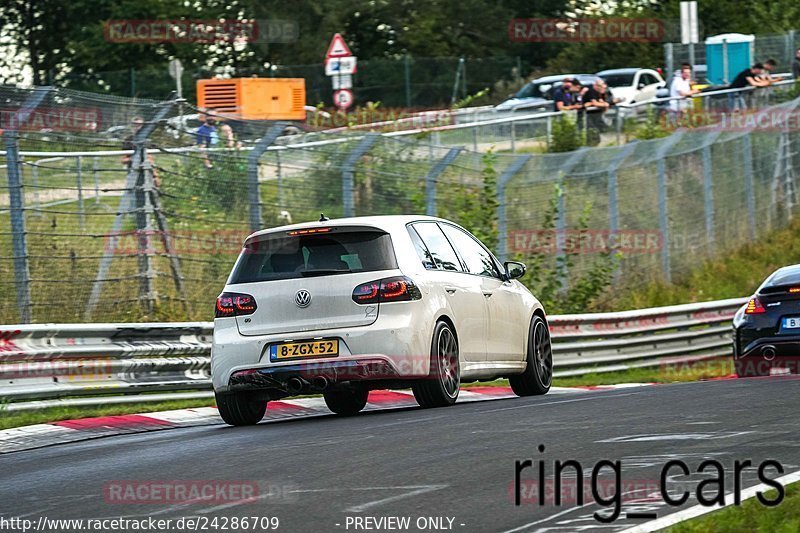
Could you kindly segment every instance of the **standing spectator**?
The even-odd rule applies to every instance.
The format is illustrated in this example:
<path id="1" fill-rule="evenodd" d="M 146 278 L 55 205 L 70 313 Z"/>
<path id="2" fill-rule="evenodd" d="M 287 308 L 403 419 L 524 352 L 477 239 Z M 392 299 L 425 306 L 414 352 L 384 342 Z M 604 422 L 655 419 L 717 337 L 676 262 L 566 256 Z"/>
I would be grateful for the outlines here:
<path id="1" fill-rule="evenodd" d="M 219 143 L 219 138 L 216 126 L 216 120 L 212 117 L 207 117 L 205 121 L 198 129 L 196 133 L 196 144 L 200 147 L 203 154 L 204 165 L 208 168 L 214 168 L 209 158 L 208 149 Z"/>
<path id="2" fill-rule="evenodd" d="M 671 83 L 669 96 L 672 98 L 683 98 L 679 100 L 670 100 L 669 104 L 670 108 L 670 114 L 673 123 L 677 124 L 678 115 L 691 108 L 691 102 L 689 97 L 700 92 L 698 89 L 692 89 L 691 70 L 691 66 L 687 64 L 683 64 L 679 74 L 674 77 Z"/>
<path id="3" fill-rule="evenodd" d="M 554 98 L 554 111 L 557 112 L 564 111 L 577 108 L 574 105 L 574 93 L 572 89 L 572 78 L 564 78 L 560 87 L 556 88 L 553 94 Z"/>
<path id="4" fill-rule="evenodd" d="M 765 87 L 771 84 L 769 81 L 761 78 L 764 71 L 764 65 L 760 63 L 756 63 L 750 68 L 744 70 L 737 75 L 729 87 L 731 89 L 743 89 L 747 87 Z M 742 109 L 746 109 L 746 103 L 741 91 L 729 93 L 728 97 L 730 110 Z"/>
<path id="5" fill-rule="evenodd" d="M 607 128 L 603 118 L 603 115 L 613 103 L 608 102 L 607 87 L 603 81 L 599 79 L 594 82 L 593 86 L 582 93 L 583 105 L 586 115 L 587 139 L 587 144 L 594 146 L 600 143 L 600 134 L 605 132 Z"/>
<path id="6" fill-rule="evenodd" d="M 240 149 L 242 144 L 236 140 L 235 134 L 232 128 L 228 123 L 221 119 L 220 118 L 219 125 L 219 130 L 220 136 L 224 143 L 226 148 L 233 149 L 233 148 Z"/>
<path id="7" fill-rule="evenodd" d="M 124 150 L 135 150 L 136 146 L 134 142 L 135 137 L 144 124 L 144 119 L 139 116 L 135 116 L 131 122 L 132 133 L 123 139 L 122 148 Z M 151 166 L 154 184 L 156 188 L 160 187 L 160 177 L 152 155 L 148 153 L 147 159 Z M 133 159 L 131 154 L 127 154 L 122 157 L 122 162 L 126 170 L 130 171 Z"/>
<path id="8" fill-rule="evenodd" d="M 779 76 L 774 78 L 771 73 L 776 69 L 777 65 L 777 61 L 773 59 L 769 59 L 764 62 L 764 71 L 760 78 L 763 80 L 766 80 L 771 84 L 782 80 L 783 78 Z"/>
<path id="9" fill-rule="evenodd" d="M 800 78 L 800 47 L 796 51 L 795 57 L 792 62 L 792 75 L 796 80 Z"/>

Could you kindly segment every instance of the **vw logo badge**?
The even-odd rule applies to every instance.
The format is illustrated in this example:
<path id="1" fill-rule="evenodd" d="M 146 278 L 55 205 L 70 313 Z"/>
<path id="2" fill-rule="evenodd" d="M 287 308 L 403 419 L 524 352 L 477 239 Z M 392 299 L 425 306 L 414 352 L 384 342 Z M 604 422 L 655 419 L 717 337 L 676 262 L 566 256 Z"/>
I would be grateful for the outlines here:
<path id="1" fill-rule="evenodd" d="M 300 308 L 305 308 L 309 306 L 311 302 L 311 295 L 308 290 L 302 289 L 297 292 L 295 296 L 295 301 L 296 305 Z"/>

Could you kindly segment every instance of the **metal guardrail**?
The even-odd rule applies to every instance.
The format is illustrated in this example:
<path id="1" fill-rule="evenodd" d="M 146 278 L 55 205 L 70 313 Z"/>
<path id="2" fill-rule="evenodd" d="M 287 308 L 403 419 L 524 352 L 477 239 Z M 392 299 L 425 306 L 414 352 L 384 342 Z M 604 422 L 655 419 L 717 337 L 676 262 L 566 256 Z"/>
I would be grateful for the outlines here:
<path id="1" fill-rule="evenodd" d="M 210 391 L 210 354 L 213 322 L 190 323 L 72 324 L 0 326 L 0 402 L 12 402 L 10 408 L 35 408 L 48 403 L 41 400 L 80 396 L 75 404 L 84 405 L 124 401 L 107 395 L 123 395 L 131 402 L 157 398 L 161 400 L 169 398 L 168 394 L 149 394 L 173 391 Z M 552 334 L 556 377 L 658 365 L 673 361 L 693 361 L 730 354 L 730 319 L 746 299 L 731 299 L 718 301 L 612 313 L 553 315 L 548 318 Z M 184 392 L 175 394 L 176 398 L 187 397 Z"/>

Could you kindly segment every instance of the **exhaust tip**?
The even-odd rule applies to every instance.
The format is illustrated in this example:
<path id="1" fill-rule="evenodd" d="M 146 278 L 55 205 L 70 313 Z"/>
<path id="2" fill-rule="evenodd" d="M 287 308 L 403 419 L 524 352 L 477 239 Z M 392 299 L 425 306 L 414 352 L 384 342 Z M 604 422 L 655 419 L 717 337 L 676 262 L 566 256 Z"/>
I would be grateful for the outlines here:
<path id="1" fill-rule="evenodd" d="M 767 345 L 762 348 L 761 353 L 762 355 L 765 359 L 770 360 L 774 359 L 776 355 L 776 348 L 772 345 Z"/>
<path id="2" fill-rule="evenodd" d="M 293 377 L 286 381 L 286 385 L 287 391 L 291 394 L 297 394 L 301 392 L 305 386 L 305 382 L 301 379 L 297 377 Z"/>
<path id="3" fill-rule="evenodd" d="M 326 389 L 329 385 L 329 380 L 324 376 L 317 376 L 312 379 L 312 387 L 318 390 L 322 390 Z"/>

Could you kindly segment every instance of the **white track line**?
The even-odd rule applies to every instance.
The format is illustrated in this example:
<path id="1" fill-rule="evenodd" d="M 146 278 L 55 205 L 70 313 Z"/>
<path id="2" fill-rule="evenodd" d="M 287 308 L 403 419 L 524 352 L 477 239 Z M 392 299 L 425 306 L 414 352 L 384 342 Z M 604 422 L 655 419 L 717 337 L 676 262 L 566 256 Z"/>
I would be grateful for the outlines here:
<path id="1" fill-rule="evenodd" d="M 732 492 L 725 497 L 725 504 L 722 506 L 717 505 L 709 507 L 705 506 L 699 504 L 684 510 L 672 513 L 664 517 L 629 528 L 622 531 L 619 533 L 647 533 L 657 531 L 677 524 L 681 522 L 701 516 L 733 505 L 734 495 Z M 742 491 L 741 496 L 742 501 L 755 497 L 759 491 L 760 493 L 775 489 L 765 484 L 761 484 Z M 790 484 L 795 482 L 800 481 L 800 471 L 799 470 L 774 480 L 785 487 Z"/>

